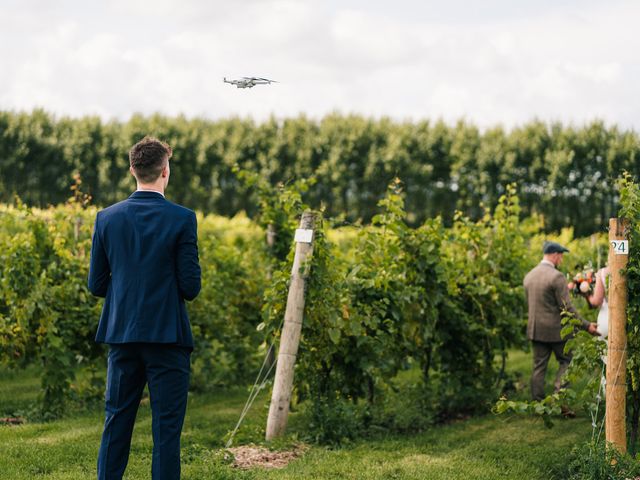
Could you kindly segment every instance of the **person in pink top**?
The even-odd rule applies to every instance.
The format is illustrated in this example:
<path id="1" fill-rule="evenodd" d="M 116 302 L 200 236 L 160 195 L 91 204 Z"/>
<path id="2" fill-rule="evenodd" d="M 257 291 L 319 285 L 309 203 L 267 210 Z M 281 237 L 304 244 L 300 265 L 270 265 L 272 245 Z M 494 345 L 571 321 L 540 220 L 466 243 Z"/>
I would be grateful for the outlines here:
<path id="1" fill-rule="evenodd" d="M 608 307 L 607 298 L 608 290 L 607 286 L 610 273 L 610 268 L 608 267 L 601 268 L 596 274 L 596 282 L 593 293 L 586 297 L 589 304 L 592 308 L 596 308 L 600 307 L 597 320 L 597 329 L 600 336 L 603 340 L 607 338 L 608 334 Z"/>

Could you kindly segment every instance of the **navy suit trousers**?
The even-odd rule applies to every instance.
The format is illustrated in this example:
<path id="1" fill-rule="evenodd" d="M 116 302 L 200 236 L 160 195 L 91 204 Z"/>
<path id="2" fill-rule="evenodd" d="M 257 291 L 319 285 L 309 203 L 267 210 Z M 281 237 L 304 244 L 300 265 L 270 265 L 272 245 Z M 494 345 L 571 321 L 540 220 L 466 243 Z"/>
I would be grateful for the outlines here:
<path id="1" fill-rule="evenodd" d="M 152 462 L 152 480 L 178 480 L 180 476 L 180 437 L 186 409 L 189 381 L 191 349 L 179 346 L 162 344 L 128 343 L 109 346 L 106 394 L 106 417 L 98 459 L 98 480 L 121 480 L 127 465 L 135 418 L 145 384 L 148 384 L 152 414 L 152 430 L 154 444 Z"/>

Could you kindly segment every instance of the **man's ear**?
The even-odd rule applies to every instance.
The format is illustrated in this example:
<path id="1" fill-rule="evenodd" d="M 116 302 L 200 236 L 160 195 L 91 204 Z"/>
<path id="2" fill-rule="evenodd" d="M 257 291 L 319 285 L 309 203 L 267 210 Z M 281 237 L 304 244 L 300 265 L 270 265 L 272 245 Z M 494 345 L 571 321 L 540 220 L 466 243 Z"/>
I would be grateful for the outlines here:
<path id="1" fill-rule="evenodd" d="M 161 174 L 162 177 L 165 178 L 169 175 L 169 171 L 168 162 L 163 168 Z"/>
<path id="2" fill-rule="evenodd" d="M 133 167 L 130 166 L 129 170 L 130 170 L 131 175 L 133 175 L 135 179 L 135 175 Z"/>

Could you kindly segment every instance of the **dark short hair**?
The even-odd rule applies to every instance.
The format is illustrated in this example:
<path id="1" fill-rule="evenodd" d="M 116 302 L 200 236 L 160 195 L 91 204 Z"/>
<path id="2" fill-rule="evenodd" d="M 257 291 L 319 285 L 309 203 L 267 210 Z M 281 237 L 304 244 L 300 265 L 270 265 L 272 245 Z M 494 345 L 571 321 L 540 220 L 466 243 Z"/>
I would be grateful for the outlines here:
<path id="1" fill-rule="evenodd" d="M 166 162 L 172 155 L 172 148 L 166 143 L 161 141 L 156 138 L 147 136 L 134 145 L 129 152 L 130 165 L 137 180 L 143 183 L 151 183 L 158 179 Z"/>

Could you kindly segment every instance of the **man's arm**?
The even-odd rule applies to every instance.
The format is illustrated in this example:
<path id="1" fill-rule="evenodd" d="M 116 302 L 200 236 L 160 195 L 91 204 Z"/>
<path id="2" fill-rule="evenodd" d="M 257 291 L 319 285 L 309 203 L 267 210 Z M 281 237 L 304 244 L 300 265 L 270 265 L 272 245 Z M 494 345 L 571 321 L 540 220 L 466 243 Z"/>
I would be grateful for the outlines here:
<path id="1" fill-rule="evenodd" d="M 193 300 L 198 294 L 201 288 L 201 272 L 198 255 L 197 234 L 197 222 L 195 213 L 191 212 L 190 216 L 178 238 L 176 265 L 178 287 L 180 295 L 186 300 Z"/>
<path id="2" fill-rule="evenodd" d="M 99 217 L 97 214 L 94 229 L 91 252 L 90 267 L 88 281 L 88 287 L 92 294 L 99 297 L 105 297 L 111 278 L 111 272 L 107 256 L 98 231 L 98 221 Z"/>

